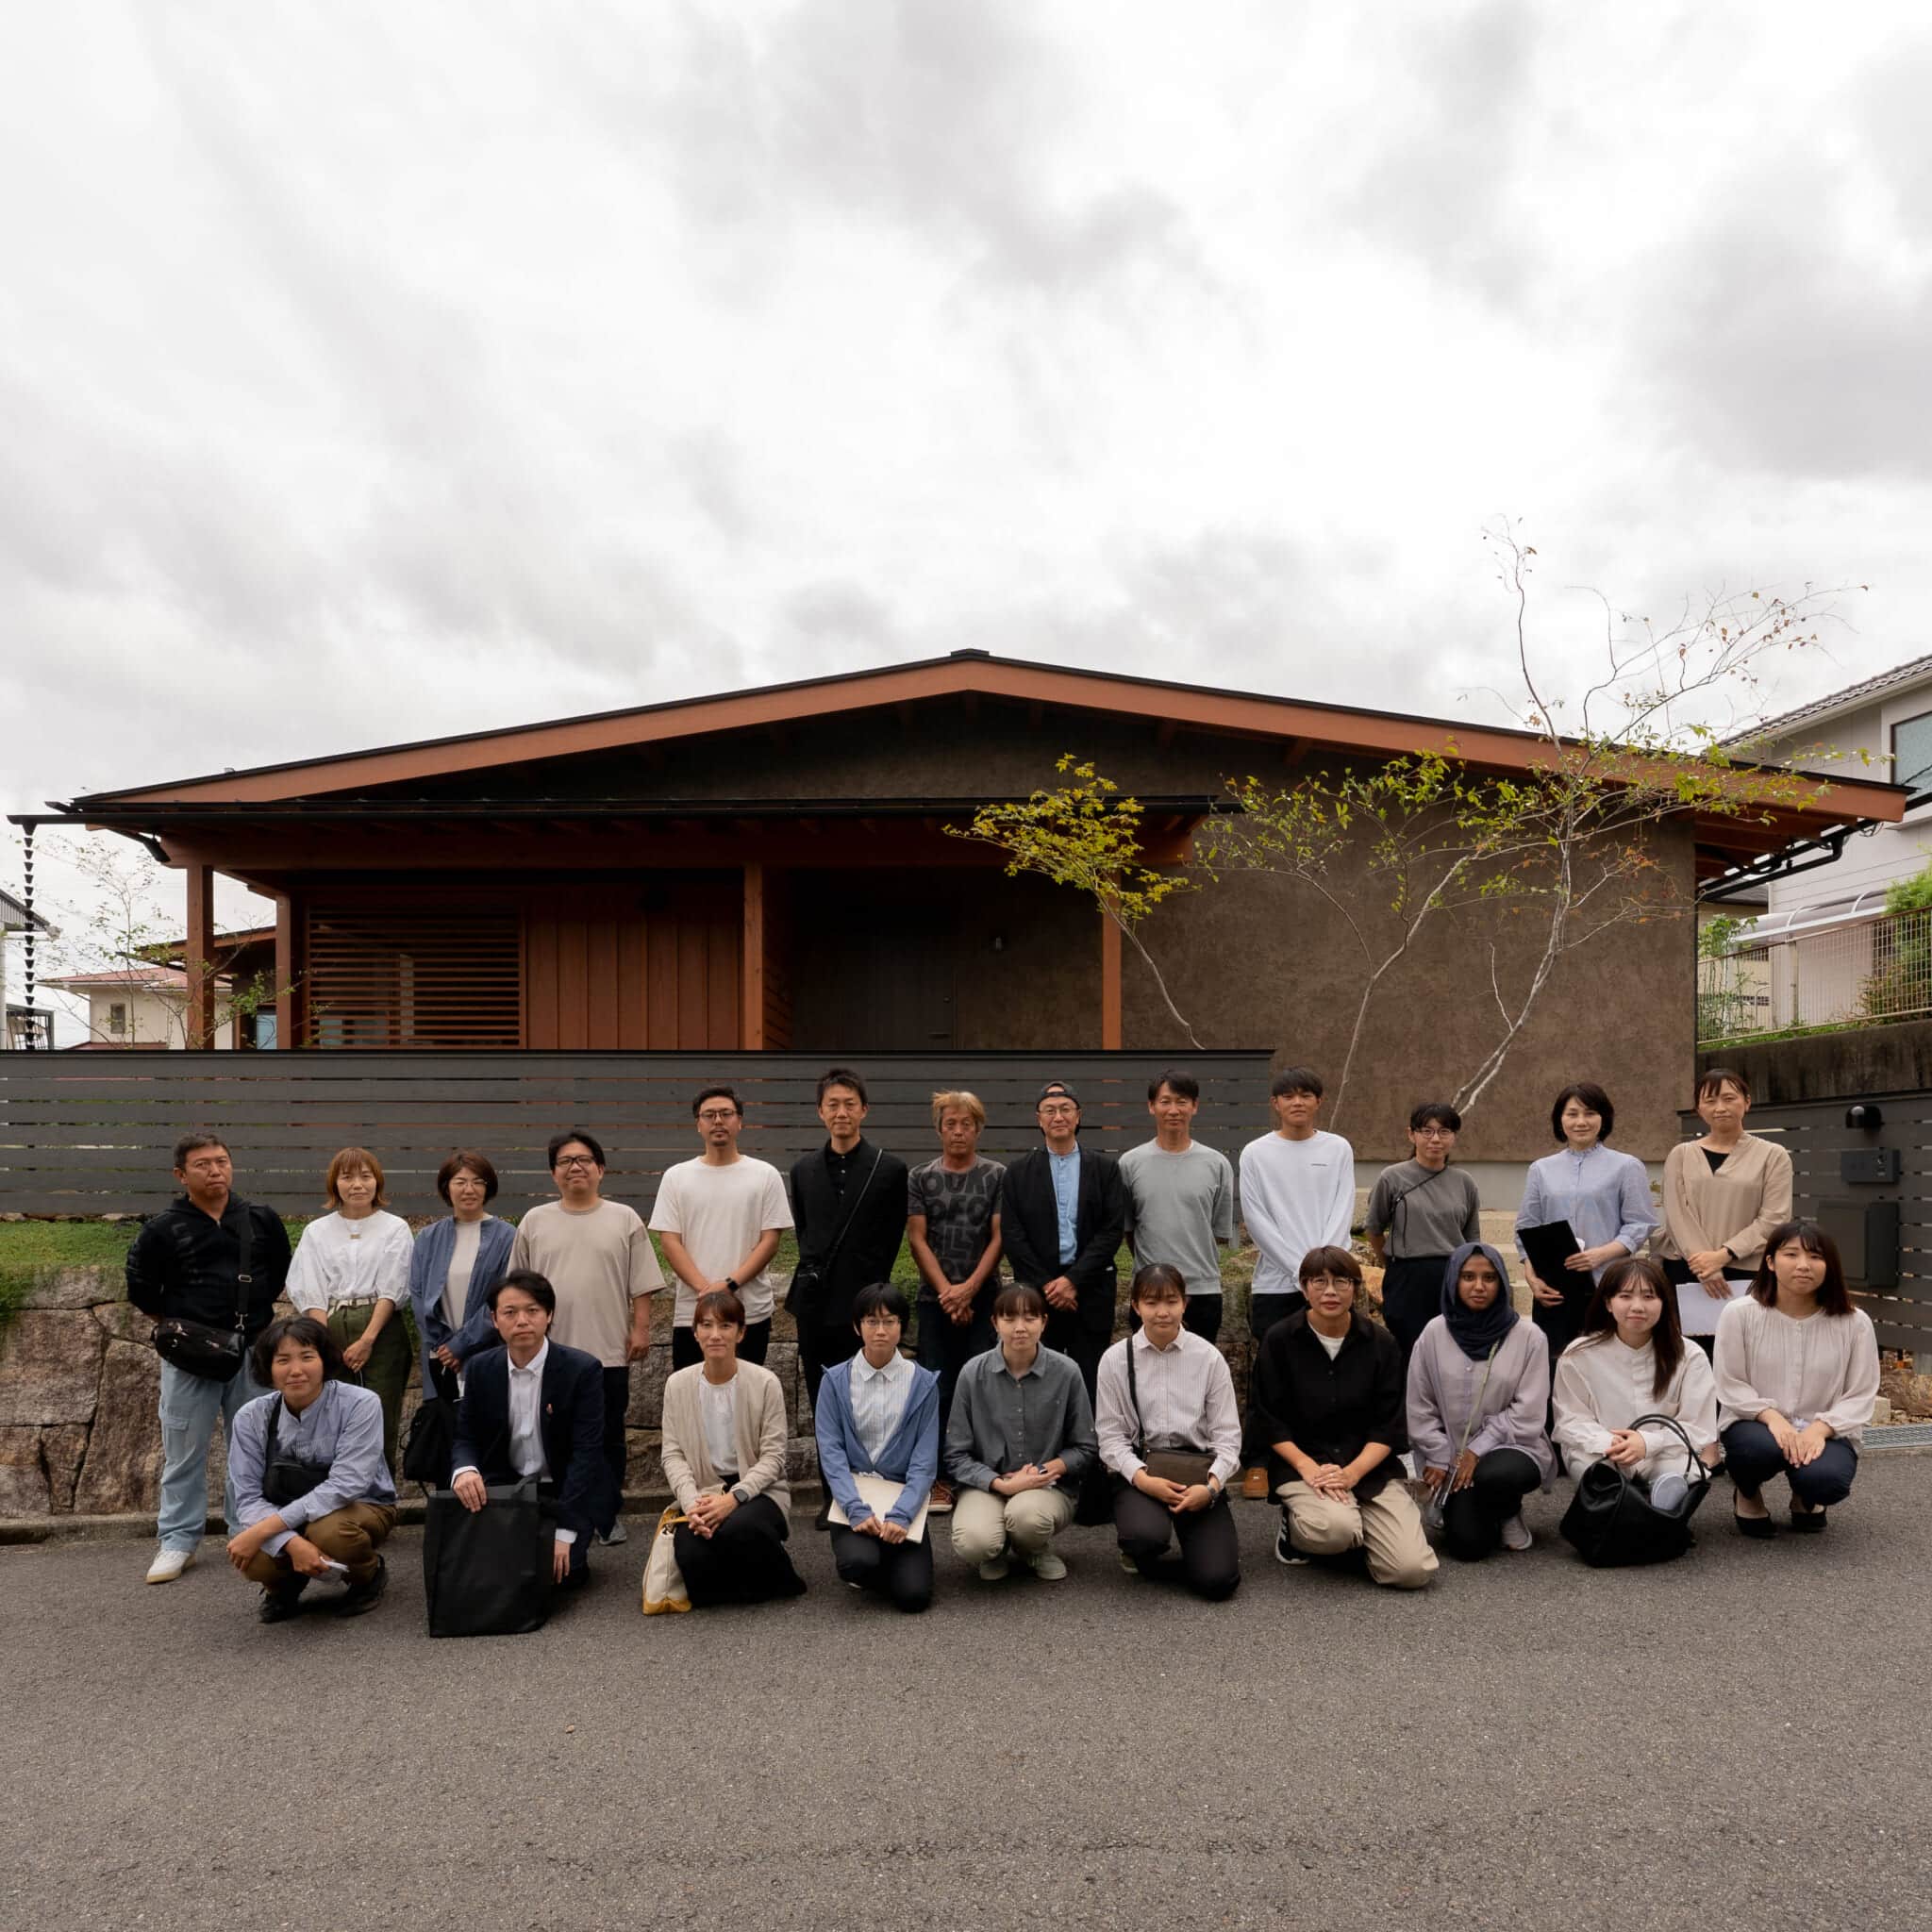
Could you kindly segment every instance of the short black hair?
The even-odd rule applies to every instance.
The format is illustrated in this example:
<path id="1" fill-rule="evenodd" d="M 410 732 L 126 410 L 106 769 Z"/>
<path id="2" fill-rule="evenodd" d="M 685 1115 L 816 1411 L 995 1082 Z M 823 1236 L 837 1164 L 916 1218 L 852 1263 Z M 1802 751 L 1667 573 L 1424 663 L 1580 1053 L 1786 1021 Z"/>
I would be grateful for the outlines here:
<path id="1" fill-rule="evenodd" d="M 1168 1069 L 1156 1075 L 1149 1083 L 1147 1096 L 1150 1103 L 1157 1099 L 1160 1087 L 1165 1086 L 1177 1095 L 1198 1102 L 1200 1095 L 1199 1083 L 1195 1076 L 1185 1070 Z"/>
<path id="2" fill-rule="evenodd" d="M 900 1322 L 903 1330 L 910 1316 L 907 1299 L 903 1291 L 890 1282 L 878 1281 L 862 1287 L 854 1294 L 852 1302 L 852 1322 L 855 1331 L 859 1328 L 865 1317 L 872 1314 L 891 1314 Z"/>
<path id="3" fill-rule="evenodd" d="M 608 1163 L 604 1149 L 600 1141 L 588 1131 L 577 1126 L 552 1137 L 547 1144 L 546 1164 L 550 1171 L 555 1171 L 559 1154 L 564 1147 L 575 1141 L 582 1144 L 590 1151 L 599 1168 L 608 1168 Z"/>
<path id="4" fill-rule="evenodd" d="M 208 1130 L 193 1130 L 182 1135 L 175 1143 L 173 1156 L 173 1166 L 176 1171 L 185 1168 L 188 1156 L 204 1147 L 217 1147 L 225 1152 L 232 1152 L 221 1137 Z"/>
<path id="5" fill-rule="evenodd" d="M 742 1117 L 744 1110 L 742 1100 L 734 1088 L 726 1084 L 713 1084 L 702 1088 L 693 1099 L 691 1105 L 691 1111 L 693 1118 L 697 1116 L 707 1101 L 715 1098 L 723 1098 L 730 1101 L 735 1110 Z"/>
<path id="6" fill-rule="evenodd" d="M 1145 1300 L 1169 1300 L 1177 1296 L 1185 1302 L 1187 1295 L 1185 1279 L 1178 1270 L 1167 1263 L 1150 1263 L 1139 1269 L 1133 1277 L 1130 1293 L 1130 1304 L 1137 1307 Z"/>
<path id="7" fill-rule="evenodd" d="M 1043 1293 L 1038 1287 L 1023 1283 L 1010 1283 L 1000 1290 L 993 1302 L 991 1312 L 994 1317 L 1023 1315 L 1047 1316 L 1047 1305 Z"/>
<path id="8" fill-rule="evenodd" d="M 862 1107 L 869 1107 L 869 1097 L 863 1078 L 855 1071 L 845 1067 L 836 1066 L 827 1070 L 818 1080 L 815 1096 L 815 1106 L 822 1103 L 827 1091 L 834 1086 L 847 1087 L 857 1093 Z"/>
<path id="9" fill-rule="evenodd" d="M 1318 1074 L 1307 1067 L 1291 1066 L 1282 1070 L 1271 1082 L 1270 1097 L 1281 1097 L 1299 1092 L 1307 1092 L 1319 1099 L 1324 1092 L 1324 1083 Z"/>
<path id="10" fill-rule="evenodd" d="M 1736 1088 L 1741 1096 L 1748 1102 L 1752 1099 L 1752 1088 L 1747 1076 L 1737 1069 L 1722 1066 L 1711 1066 L 1699 1074 L 1695 1096 L 1700 1100 L 1718 1091 L 1727 1083 Z"/>
<path id="11" fill-rule="evenodd" d="M 1604 1089 L 1592 1081 L 1573 1082 L 1558 1092 L 1552 1106 L 1550 1119 L 1553 1137 L 1558 1143 L 1565 1141 L 1561 1118 L 1566 1106 L 1574 1099 L 1600 1116 L 1599 1141 L 1607 1141 L 1610 1138 L 1615 1117 L 1614 1106 Z"/>
<path id="12" fill-rule="evenodd" d="M 557 1299 L 553 1284 L 543 1275 L 528 1269 L 509 1272 L 487 1291 L 486 1300 L 492 1316 L 496 1313 L 500 1295 L 505 1290 L 515 1289 L 526 1293 L 553 1317 L 557 1307 Z"/>
<path id="13" fill-rule="evenodd" d="M 277 1349 L 285 1339 L 314 1349 L 323 1360 L 325 1380 L 346 1379 L 348 1373 L 340 1345 L 325 1321 L 308 1314 L 295 1314 L 274 1319 L 252 1345 L 250 1365 L 254 1379 L 264 1390 L 273 1390 L 273 1361 Z"/>
<path id="14" fill-rule="evenodd" d="M 451 1154 L 439 1170 L 436 1179 L 437 1192 L 447 1204 L 450 1200 L 450 1184 L 459 1173 L 467 1169 L 482 1181 L 486 1190 L 486 1202 L 495 1199 L 499 1186 L 498 1177 L 492 1163 L 484 1156 L 472 1150 L 459 1150 Z"/>
<path id="15" fill-rule="evenodd" d="M 1450 1102 L 1424 1102 L 1415 1107 L 1411 1112 L 1408 1124 L 1410 1132 L 1419 1132 L 1429 1124 L 1438 1124 L 1452 1132 L 1459 1132 L 1462 1123 L 1460 1114 Z"/>

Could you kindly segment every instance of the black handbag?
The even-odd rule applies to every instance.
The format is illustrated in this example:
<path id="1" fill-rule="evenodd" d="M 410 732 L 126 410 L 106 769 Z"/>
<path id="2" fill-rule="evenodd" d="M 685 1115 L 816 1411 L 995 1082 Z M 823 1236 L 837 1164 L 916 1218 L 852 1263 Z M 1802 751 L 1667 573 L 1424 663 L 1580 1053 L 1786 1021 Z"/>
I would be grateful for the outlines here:
<path id="1" fill-rule="evenodd" d="M 402 1459 L 402 1475 L 428 1490 L 447 1489 L 452 1473 L 455 1442 L 456 1405 L 443 1396 L 425 1395 L 412 1418 Z"/>
<path id="2" fill-rule="evenodd" d="M 293 1457 L 281 1456 L 278 1447 L 278 1421 L 286 1407 L 282 1397 L 276 1396 L 271 1406 L 260 1490 L 265 1502 L 279 1507 L 308 1495 L 325 1479 L 330 1466 L 307 1462 Z"/>
<path id="3" fill-rule="evenodd" d="M 1661 1507 L 1655 1500 L 1651 1482 L 1603 1458 L 1586 1468 L 1577 1480 L 1575 1493 L 1560 1523 L 1560 1531 L 1588 1564 L 1596 1567 L 1620 1567 L 1661 1562 L 1680 1556 L 1692 1543 L 1691 1519 L 1711 1487 L 1709 1476 L 1687 1433 L 1674 1418 L 1653 1413 L 1638 1418 L 1631 1428 L 1661 1424 L 1681 1440 L 1687 1459 L 1682 1494 Z"/>
<path id="4" fill-rule="evenodd" d="M 173 1366 L 203 1378 L 225 1383 L 231 1380 L 245 1365 L 248 1346 L 246 1328 L 248 1301 L 252 1280 L 253 1212 L 245 1214 L 240 1237 L 237 1278 L 238 1301 L 231 1329 L 182 1318 L 165 1318 L 157 1324 L 151 1339 L 157 1353 Z"/>
<path id="5" fill-rule="evenodd" d="M 540 1629 L 547 1618 L 552 1591 L 555 1517 L 542 1504 L 533 1478 L 513 1487 L 490 1487 L 484 1508 L 471 1512 L 451 1491 L 434 1491 L 426 1500 L 424 1559 L 428 1635 L 433 1638 L 521 1634 Z"/>
<path id="6" fill-rule="evenodd" d="M 813 1325 L 821 1319 L 825 1277 L 882 1160 L 883 1149 L 876 1149 L 873 1164 L 824 1257 L 813 1262 L 799 1260 L 788 1287 L 785 1306 L 798 1327 Z"/>

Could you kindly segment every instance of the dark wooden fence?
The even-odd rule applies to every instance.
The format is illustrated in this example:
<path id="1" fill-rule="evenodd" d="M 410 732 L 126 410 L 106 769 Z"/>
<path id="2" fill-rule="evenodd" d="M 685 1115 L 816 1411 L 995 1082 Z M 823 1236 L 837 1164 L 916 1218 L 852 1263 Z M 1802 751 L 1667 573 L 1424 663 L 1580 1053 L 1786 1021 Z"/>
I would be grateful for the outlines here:
<path id="1" fill-rule="evenodd" d="M 747 1105 L 742 1150 L 783 1166 L 823 1141 L 813 1093 L 826 1058 L 782 1054 L 180 1052 L 158 1050 L 80 1055 L 0 1054 L 0 1211 L 86 1214 L 155 1211 L 175 1195 L 170 1151 L 183 1130 L 205 1126 L 223 1135 L 235 1157 L 239 1191 L 292 1214 L 322 1209 L 322 1178 L 330 1156 L 343 1144 L 366 1144 L 384 1161 L 391 1208 L 407 1215 L 441 1213 L 433 1176 L 452 1148 L 472 1146 L 490 1156 L 503 1183 L 496 1208 L 511 1215 L 554 1195 L 543 1155 L 550 1135 L 576 1124 L 595 1132 L 610 1158 L 606 1192 L 647 1210 L 664 1167 L 699 1152 L 690 1102 L 699 1086 L 717 1079 L 736 1085 Z M 1084 1142 L 1117 1152 L 1151 1136 L 1144 1088 L 1166 1061 L 1139 1054 L 988 1054 L 867 1055 L 859 1064 L 872 1099 L 867 1136 L 915 1164 L 939 1152 L 929 1115 L 932 1091 L 960 1087 L 977 1092 L 990 1114 L 981 1150 L 1008 1159 L 1038 1142 L 1033 1102 L 1044 1081 L 1064 1078 L 1081 1096 Z M 1268 1051 L 1198 1053 L 1183 1059 L 1203 1087 L 1197 1138 L 1228 1153 L 1268 1126 Z"/>
<path id="2" fill-rule="evenodd" d="M 1833 1235 L 1844 1259 L 1848 1281 L 1875 1324 L 1879 1345 L 1932 1358 L 1932 1092 L 1869 1096 L 1860 1094 L 1805 1104 L 1752 1107 L 1747 1129 L 1785 1146 L 1793 1157 L 1795 1212 L 1817 1220 Z M 1846 1125 L 1846 1109 L 1857 1100 L 1879 1108 L 1883 1124 L 1874 1131 Z M 1703 1131 L 1694 1114 L 1684 1115 L 1687 1134 Z"/>

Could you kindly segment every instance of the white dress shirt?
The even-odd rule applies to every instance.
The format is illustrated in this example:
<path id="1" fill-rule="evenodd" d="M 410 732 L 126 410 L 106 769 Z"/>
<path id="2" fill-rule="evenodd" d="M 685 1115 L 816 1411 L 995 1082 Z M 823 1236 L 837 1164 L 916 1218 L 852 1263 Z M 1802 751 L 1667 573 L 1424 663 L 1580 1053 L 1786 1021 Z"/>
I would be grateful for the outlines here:
<path id="1" fill-rule="evenodd" d="M 1655 1394 L 1656 1353 L 1651 1341 L 1632 1350 L 1613 1334 L 1602 1340 L 1573 1341 L 1557 1363 L 1554 1386 L 1554 1440 L 1564 1450 L 1567 1469 L 1573 1476 L 1607 1454 L 1612 1432 L 1628 1429 L 1639 1416 L 1655 1413 L 1674 1417 L 1701 1452 L 1718 1440 L 1717 1390 L 1710 1363 L 1694 1342 L 1685 1344 L 1681 1360 L 1661 1395 Z M 1654 1426 L 1641 1431 L 1647 1454 L 1637 1472 L 1648 1477 L 1684 1470 L 1684 1446 L 1673 1431 Z"/>
<path id="2" fill-rule="evenodd" d="M 548 1480 L 551 1474 L 543 1450 L 541 1426 L 541 1382 L 549 1346 L 547 1337 L 527 1366 L 520 1368 L 507 1357 L 510 1453 L 511 1464 L 521 1477 Z M 557 1543 L 567 1545 L 575 1543 L 576 1531 L 559 1526 L 554 1531 Z M 466 1470 L 457 1470 L 451 1477 L 464 1474 Z"/>
<path id="3" fill-rule="evenodd" d="M 868 1468 L 874 1468 L 902 1417 L 912 1384 L 913 1363 L 895 1349 L 885 1367 L 874 1368 L 861 1354 L 853 1357 L 849 1391 L 855 1431 L 869 1458 Z"/>
<path id="4" fill-rule="evenodd" d="M 1212 1474 L 1224 1484 L 1241 1466 L 1241 1427 L 1228 1363 L 1216 1346 L 1185 1328 L 1164 1351 L 1154 1348 L 1143 1329 L 1107 1349 L 1099 1367 L 1096 1394 L 1096 1426 L 1102 1464 L 1130 1481 L 1145 1464 L 1135 1445 L 1139 1436 L 1147 1449 L 1193 1448 L 1212 1452 Z M 1138 1425 L 1129 1395 L 1126 1364 L 1128 1348 L 1133 1349 L 1140 1414 Z"/>

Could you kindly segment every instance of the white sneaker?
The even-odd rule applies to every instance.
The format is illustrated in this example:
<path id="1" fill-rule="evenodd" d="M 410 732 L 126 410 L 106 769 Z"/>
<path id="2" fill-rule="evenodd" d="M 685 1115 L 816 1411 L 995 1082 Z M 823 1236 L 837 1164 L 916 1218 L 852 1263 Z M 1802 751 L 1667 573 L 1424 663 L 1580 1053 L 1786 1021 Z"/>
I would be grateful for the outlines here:
<path id="1" fill-rule="evenodd" d="M 1141 1574 L 1137 1562 L 1126 1551 L 1123 1550 L 1119 1552 L 1120 1567 L 1125 1574 L 1137 1576 Z"/>
<path id="2" fill-rule="evenodd" d="M 1532 1547 L 1534 1539 L 1520 1511 L 1501 1525 L 1501 1538 L 1504 1548 L 1514 1552 L 1525 1551 Z"/>
<path id="3" fill-rule="evenodd" d="M 1002 1554 L 978 1564 L 978 1574 L 983 1581 L 992 1582 L 1002 1581 L 1009 1574 L 1009 1564 L 1007 1556 Z"/>
<path id="4" fill-rule="evenodd" d="M 615 1521 L 608 1534 L 599 1534 L 595 1540 L 604 1546 L 619 1545 L 627 1542 L 627 1528 L 621 1518 Z"/>
<path id="5" fill-rule="evenodd" d="M 1064 1579 L 1068 1574 L 1068 1567 L 1064 1560 L 1049 1548 L 1026 1559 L 1034 1574 L 1043 1581 L 1056 1581 Z"/>
<path id="6" fill-rule="evenodd" d="M 147 1584 L 162 1584 L 176 1580 L 195 1560 L 195 1551 L 161 1548 L 156 1555 L 146 1572 L 145 1580 Z"/>

